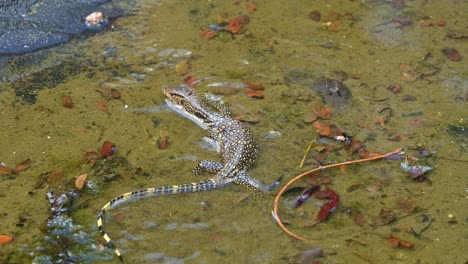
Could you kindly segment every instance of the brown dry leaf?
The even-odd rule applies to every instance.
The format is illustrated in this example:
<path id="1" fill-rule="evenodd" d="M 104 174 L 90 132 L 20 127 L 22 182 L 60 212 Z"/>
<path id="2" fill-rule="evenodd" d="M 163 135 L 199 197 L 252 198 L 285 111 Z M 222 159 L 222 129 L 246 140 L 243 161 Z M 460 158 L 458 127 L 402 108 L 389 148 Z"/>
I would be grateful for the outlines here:
<path id="1" fill-rule="evenodd" d="M 362 149 L 364 144 L 360 141 L 352 139 L 351 139 L 350 143 L 347 147 L 348 152 L 351 154 L 361 149 Z"/>
<path id="2" fill-rule="evenodd" d="M 83 174 L 79 176 L 78 176 L 76 180 L 75 181 L 75 185 L 78 190 L 81 190 L 84 186 L 85 183 L 87 179 L 88 174 Z"/>
<path id="3" fill-rule="evenodd" d="M 22 162 L 15 166 L 15 171 L 19 172 L 20 171 L 24 170 L 30 167 L 31 163 L 31 160 L 30 159 L 26 159 L 26 160 Z"/>
<path id="4" fill-rule="evenodd" d="M 317 121 L 316 120 L 313 124 L 316 129 L 317 134 L 318 133 L 322 136 L 329 136 L 331 133 L 330 125 L 327 124 L 323 122 Z"/>
<path id="5" fill-rule="evenodd" d="M 62 97 L 62 102 L 64 107 L 69 108 L 73 108 L 74 104 L 70 96 L 65 95 L 65 96 Z"/>
<path id="6" fill-rule="evenodd" d="M 9 168 L 1 164 L 0 165 L 0 175 L 8 175 L 12 174 L 12 170 Z"/>
<path id="7" fill-rule="evenodd" d="M 407 200 L 403 199 L 401 199 L 396 202 L 396 208 L 401 210 L 403 212 L 407 214 L 409 214 L 414 211 L 417 207 L 417 206 L 414 201 Z"/>
<path id="8" fill-rule="evenodd" d="M 402 72 L 409 72 L 411 71 L 411 67 L 409 65 L 405 64 L 401 64 L 400 63 L 399 68 Z"/>
<path id="9" fill-rule="evenodd" d="M 3 245 L 8 243 L 12 241 L 13 239 L 13 237 L 8 235 L 0 235 L 0 245 Z"/>
<path id="10" fill-rule="evenodd" d="M 399 243 L 399 247 L 402 248 L 413 248 L 414 246 L 414 242 L 409 241 L 405 240 L 400 240 Z"/>
<path id="11" fill-rule="evenodd" d="M 332 117 L 332 112 L 331 108 L 325 107 L 322 108 L 318 111 L 316 113 L 317 116 L 324 119 L 328 119 Z"/>
<path id="12" fill-rule="evenodd" d="M 246 93 L 246 95 L 252 98 L 262 99 L 264 98 L 264 94 L 261 93 L 254 90 L 248 90 L 244 93 Z"/>
<path id="13" fill-rule="evenodd" d="M 398 237 L 391 235 L 389 235 L 391 236 L 387 238 L 386 242 L 390 245 L 394 247 L 397 247 L 400 242 L 400 239 Z"/>
<path id="14" fill-rule="evenodd" d="M 107 105 L 104 101 L 100 100 L 98 100 L 97 103 L 97 107 L 101 110 L 105 112 L 108 112 L 109 110 Z"/>
<path id="15" fill-rule="evenodd" d="M 47 183 L 49 183 L 49 184 L 58 182 L 63 176 L 63 170 L 59 169 L 54 169 L 46 174 L 47 176 Z"/>

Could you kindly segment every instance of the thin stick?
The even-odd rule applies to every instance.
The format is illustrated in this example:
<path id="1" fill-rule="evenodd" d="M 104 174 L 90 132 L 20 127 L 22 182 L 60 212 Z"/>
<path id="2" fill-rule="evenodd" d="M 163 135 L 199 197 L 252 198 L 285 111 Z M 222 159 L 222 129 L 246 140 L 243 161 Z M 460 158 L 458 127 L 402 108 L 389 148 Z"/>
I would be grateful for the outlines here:
<path id="1" fill-rule="evenodd" d="M 300 236 L 295 234 L 287 229 L 282 222 L 278 214 L 278 203 L 281 197 L 289 186 L 290 186 L 299 179 L 313 172 L 324 169 L 331 168 L 339 166 L 365 162 L 370 161 L 377 160 L 400 153 L 402 150 L 402 148 L 399 148 L 391 152 L 385 154 L 363 159 L 348 161 L 343 162 L 319 167 L 305 172 L 297 176 L 285 184 L 281 189 L 276 196 L 274 201 L 273 216 L 277 222 L 281 229 L 289 235 L 299 240 L 307 240 Z"/>
<path id="2" fill-rule="evenodd" d="M 303 166 L 307 156 L 310 151 L 312 146 L 315 141 L 316 140 L 312 140 L 308 146 L 300 163 L 299 168 L 302 168 Z"/>

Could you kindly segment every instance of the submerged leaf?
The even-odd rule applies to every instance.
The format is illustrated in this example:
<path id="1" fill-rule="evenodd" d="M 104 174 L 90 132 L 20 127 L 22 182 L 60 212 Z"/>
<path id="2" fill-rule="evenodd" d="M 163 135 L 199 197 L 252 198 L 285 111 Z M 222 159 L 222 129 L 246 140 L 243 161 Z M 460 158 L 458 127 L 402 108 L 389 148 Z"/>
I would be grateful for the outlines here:
<path id="1" fill-rule="evenodd" d="M 26 159 L 26 160 L 22 162 L 15 166 L 15 170 L 17 171 L 21 171 L 26 169 L 30 167 L 31 163 L 31 160 L 30 159 Z"/>

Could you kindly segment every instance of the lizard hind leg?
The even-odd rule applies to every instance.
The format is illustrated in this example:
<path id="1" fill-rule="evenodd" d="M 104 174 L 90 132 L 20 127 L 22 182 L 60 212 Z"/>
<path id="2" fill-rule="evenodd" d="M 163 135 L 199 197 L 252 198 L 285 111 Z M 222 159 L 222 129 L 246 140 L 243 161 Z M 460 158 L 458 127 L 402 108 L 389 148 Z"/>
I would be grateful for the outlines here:
<path id="1" fill-rule="evenodd" d="M 224 164 L 220 162 L 209 160 L 203 160 L 193 169 L 192 173 L 194 176 L 198 176 L 199 175 L 203 172 L 206 171 L 210 172 L 215 173 L 219 172 L 224 166 Z"/>

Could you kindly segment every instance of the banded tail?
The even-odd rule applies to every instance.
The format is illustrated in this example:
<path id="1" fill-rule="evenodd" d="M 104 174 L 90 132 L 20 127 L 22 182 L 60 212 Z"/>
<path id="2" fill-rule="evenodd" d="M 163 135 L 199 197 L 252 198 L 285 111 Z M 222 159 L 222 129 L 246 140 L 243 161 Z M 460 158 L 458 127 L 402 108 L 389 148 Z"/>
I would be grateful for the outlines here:
<path id="1" fill-rule="evenodd" d="M 177 194 L 181 193 L 198 192 L 216 189 L 224 186 L 213 179 L 210 180 L 187 184 L 160 187 L 144 189 L 136 191 L 125 193 L 111 200 L 102 207 L 98 214 L 97 225 L 99 231 L 103 237 L 106 241 L 107 245 L 114 249 L 115 254 L 117 255 L 121 263 L 123 263 L 123 258 L 120 252 L 111 239 L 104 230 L 103 223 L 104 222 L 103 217 L 105 213 L 125 202 L 133 201 L 147 197 Z"/>

